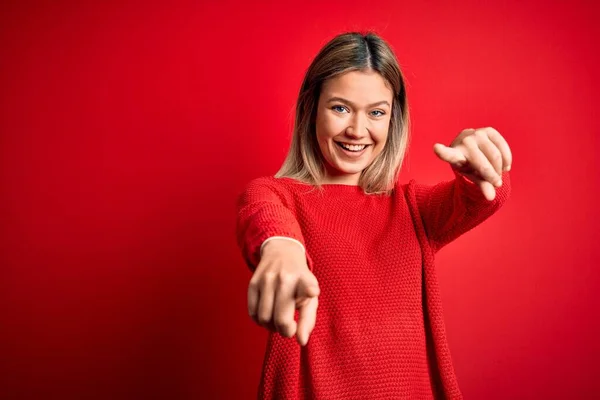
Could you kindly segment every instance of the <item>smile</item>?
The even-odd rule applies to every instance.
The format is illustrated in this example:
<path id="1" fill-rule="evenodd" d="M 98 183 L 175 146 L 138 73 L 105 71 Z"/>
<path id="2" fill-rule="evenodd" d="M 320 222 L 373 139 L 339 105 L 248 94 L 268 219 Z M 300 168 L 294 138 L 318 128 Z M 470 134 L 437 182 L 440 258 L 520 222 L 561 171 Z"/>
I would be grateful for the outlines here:
<path id="1" fill-rule="evenodd" d="M 368 145 L 367 144 L 357 145 L 347 144 L 339 142 L 335 142 L 336 144 L 337 145 L 347 151 L 354 152 L 360 152 L 364 150 Z"/>

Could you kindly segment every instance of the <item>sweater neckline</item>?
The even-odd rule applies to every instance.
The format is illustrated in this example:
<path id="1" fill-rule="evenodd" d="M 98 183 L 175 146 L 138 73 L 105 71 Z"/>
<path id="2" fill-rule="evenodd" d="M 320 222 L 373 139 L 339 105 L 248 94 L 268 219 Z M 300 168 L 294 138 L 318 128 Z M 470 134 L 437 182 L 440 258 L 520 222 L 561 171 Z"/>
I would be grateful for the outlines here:
<path id="1" fill-rule="evenodd" d="M 333 183 L 329 183 L 327 184 L 321 184 L 322 187 L 327 190 L 349 191 L 350 192 L 364 192 L 362 188 L 358 185 L 337 184 Z"/>
<path id="2" fill-rule="evenodd" d="M 354 185 L 335 183 L 325 183 L 320 185 L 325 193 L 336 194 L 343 194 L 354 195 L 352 194 L 366 195 L 366 194 L 360 185 Z M 313 189 L 317 189 L 317 186 L 291 178 L 285 177 L 278 179 L 284 179 L 291 183 L 295 185 L 299 185 L 304 187 Z"/>

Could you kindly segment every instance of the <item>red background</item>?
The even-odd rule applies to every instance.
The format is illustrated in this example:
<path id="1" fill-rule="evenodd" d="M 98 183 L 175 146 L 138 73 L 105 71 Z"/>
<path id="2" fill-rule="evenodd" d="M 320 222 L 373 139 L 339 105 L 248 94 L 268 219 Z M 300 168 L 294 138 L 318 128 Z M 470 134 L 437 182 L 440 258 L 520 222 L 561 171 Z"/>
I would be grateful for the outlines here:
<path id="1" fill-rule="evenodd" d="M 438 264 L 450 344 L 463 392 L 468 399 L 589 398 L 595 390 L 600 352 L 597 291 L 600 259 L 598 224 L 599 166 L 594 160 L 600 146 L 595 97 L 598 91 L 599 7 L 592 2 L 450 2 L 274 2 L 251 6 L 236 2 L 89 4 L 78 2 L 45 2 L 37 4 L 15 1 L 0 8 L 0 366 L 0 392 L 4 398 L 170 398 L 253 398 L 259 378 L 266 333 L 247 318 L 245 300 L 249 275 L 234 241 L 235 198 L 251 178 L 275 173 L 283 160 L 289 141 L 294 101 L 305 69 L 322 44 L 341 31 L 375 29 L 393 45 L 406 74 L 413 121 L 411 150 L 402 177 L 431 183 L 452 177 L 449 168 L 433 156 L 432 145 L 437 141 L 448 143 L 465 127 L 493 126 L 506 136 L 514 152 L 512 199 L 496 216 L 439 253 Z"/>

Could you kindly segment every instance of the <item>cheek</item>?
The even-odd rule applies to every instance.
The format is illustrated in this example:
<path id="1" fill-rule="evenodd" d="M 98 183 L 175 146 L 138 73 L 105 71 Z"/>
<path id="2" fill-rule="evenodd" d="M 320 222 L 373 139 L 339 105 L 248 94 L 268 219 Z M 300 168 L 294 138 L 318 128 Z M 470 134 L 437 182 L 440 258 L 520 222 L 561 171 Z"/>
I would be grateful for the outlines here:
<path id="1" fill-rule="evenodd" d="M 373 136 L 377 143 L 377 145 L 383 147 L 385 144 L 387 140 L 389 129 L 389 123 L 387 124 L 381 124 L 381 126 L 378 126 L 376 130 L 373 132 L 374 134 Z"/>
<path id="2" fill-rule="evenodd" d="M 322 120 L 317 120 L 315 125 L 317 142 L 322 154 L 326 156 L 329 152 L 329 147 L 328 143 L 330 138 L 326 124 L 324 124 Z"/>
<path id="3" fill-rule="evenodd" d="M 330 115 L 325 115 L 317 120 L 317 126 L 316 124 L 317 132 L 317 137 L 321 140 L 327 140 L 332 138 L 336 136 L 343 130 L 344 124 L 343 119 L 334 117 Z"/>

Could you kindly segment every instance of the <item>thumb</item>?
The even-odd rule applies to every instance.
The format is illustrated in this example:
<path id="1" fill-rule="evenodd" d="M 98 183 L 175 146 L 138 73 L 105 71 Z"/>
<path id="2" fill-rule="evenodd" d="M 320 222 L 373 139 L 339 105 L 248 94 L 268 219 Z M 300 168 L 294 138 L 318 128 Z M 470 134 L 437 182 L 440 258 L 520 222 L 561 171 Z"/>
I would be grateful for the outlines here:
<path id="1" fill-rule="evenodd" d="M 309 276 L 305 275 L 299 279 L 296 294 L 297 299 L 311 298 L 319 296 L 320 290 L 318 283 L 314 275 L 310 274 Z"/>
<path id="2" fill-rule="evenodd" d="M 459 166 L 463 164 L 467 161 L 463 153 L 457 148 L 449 147 L 439 143 L 436 143 L 433 148 L 435 154 L 442 160 L 447 162 L 451 164 L 457 165 Z"/>

